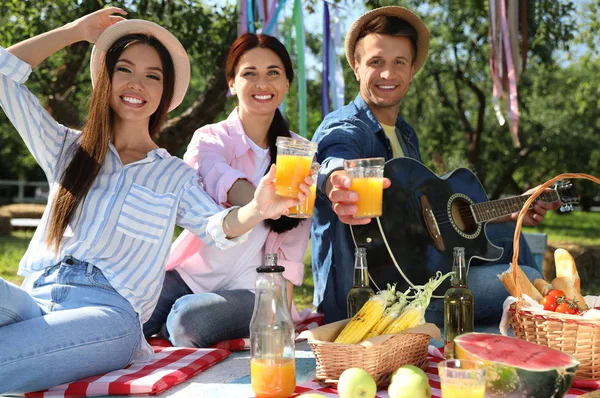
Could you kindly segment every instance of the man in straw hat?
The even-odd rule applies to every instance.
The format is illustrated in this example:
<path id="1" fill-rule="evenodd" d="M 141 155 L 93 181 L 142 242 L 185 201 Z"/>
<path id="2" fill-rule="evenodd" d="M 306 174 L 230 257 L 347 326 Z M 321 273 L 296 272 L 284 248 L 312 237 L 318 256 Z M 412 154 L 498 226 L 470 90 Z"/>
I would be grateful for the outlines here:
<path id="1" fill-rule="evenodd" d="M 369 218 L 355 218 L 357 193 L 350 190 L 351 181 L 344 171 L 344 159 L 383 157 L 387 160 L 405 156 L 421 161 L 418 139 L 414 129 L 400 114 L 400 106 L 414 76 L 424 65 L 429 47 L 429 31 L 419 17 L 408 9 L 396 5 L 374 9 L 360 16 L 351 26 L 346 36 L 345 49 L 347 60 L 360 84 L 360 92 L 355 99 L 346 106 L 328 114 L 314 134 L 313 141 L 318 143 L 317 159 L 321 164 L 317 186 L 317 196 L 311 234 L 312 242 L 312 265 L 315 287 L 314 303 L 325 316 L 325 323 L 347 318 L 347 295 L 353 284 L 354 244 L 349 225 L 363 225 L 371 222 Z M 546 210 L 556 205 L 539 203 L 525 221 L 525 225 L 537 225 L 542 221 Z M 430 305 L 435 313 L 427 318 L 442 323 L 443 309 L 440 302 Z M 495 276 L 485 279 L 505 297 L 506 292 Z M 530 265 L 536 263 L 525 243 L 521 254 Z M 530 278 L 539 278 L 539 274 L 534 268 L 524 267 Z M 514 230 L 510 226 L 501 228 L 503 237 L 511 237 Z M 384 188 L 390 187 L 390 180 L 384 179 Z M 502 307 L 499 303 L 493 319 L 498 315 Z M 480 286 L 486 293 L 490 286 Z M 495 307 L 495 302 L 488 308 Z"/>

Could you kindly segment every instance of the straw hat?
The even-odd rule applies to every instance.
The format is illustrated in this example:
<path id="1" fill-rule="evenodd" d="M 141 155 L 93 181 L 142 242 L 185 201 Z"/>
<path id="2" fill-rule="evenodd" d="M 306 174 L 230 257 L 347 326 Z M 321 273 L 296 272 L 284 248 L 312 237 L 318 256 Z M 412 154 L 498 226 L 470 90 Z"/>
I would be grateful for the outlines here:
<path id="1" fill-rule="evenodd" d="M 421 69 L 425 62 L 429 47 L 429 32 L 426 26 L 418 16 L 408 9 L 398 6 L 388 6 L 378 8 L 363 14 L 352 24 L 346 36 L 345 43 L 345 49 L 347 60 L 351 68 L 354 69 L 355 61 L 354 55 L 357 39 L 363 27 L 374 18 L 378 16 L 391 16 L 399 18 L 405 21 L 414 27 L 418 35 L 417 42 L 417 56 L 414 63 L 415 73 Z"/>
<path id="2" fill-rule="evenodd" d="M 172 100 L 168 110 L 169 112 L 175 108 L 182 102 L 188 87 L 190 79 L 190 63 L 186 52 L 184 48 L 175 36 L 159 25 L 150 21 L 134 19 L 123 20 L 112 25 L 105 30 L 99 37 L 92 50 L 90 65 L 90 69 L 92 81 L 92 86 L 94 86 L 103 59 L 109 49 L 115 41 L 124 36 L 130 34 L 145 34 L 153 37 L 160 41 L 170 54 L 173 62 L 175 82 Z"/>

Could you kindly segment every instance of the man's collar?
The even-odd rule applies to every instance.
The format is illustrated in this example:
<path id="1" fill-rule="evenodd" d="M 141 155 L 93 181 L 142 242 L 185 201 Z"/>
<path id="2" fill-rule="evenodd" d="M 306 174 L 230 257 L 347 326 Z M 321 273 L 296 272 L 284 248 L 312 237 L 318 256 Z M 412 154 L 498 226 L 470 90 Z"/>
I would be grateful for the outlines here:
<path id="1" fill-rule="evenodd" d="M 362 121 L 367 124 L 370 133 L 375 133 L 381 130 L 382 128 L 380 124 L 375 117 L 370 108 L 366 102 L 363 98 L 360 92 L 359 92 L 354 101 L 355 106 L 356 106 L 360 113 L 364 113 L 367 119 Z"/>
<path id="2" fill-rule="evenodd" d="M 363 98 L 360 92 L 359 92 L 354 101 L 354 103 L 358 110 L 366 115 L 366 120 L 362 120 L 368 125 L 369 132 L 376 133 L 382 130 L 382 126 L 377 120 L 369 106 Z M 410 133 L 404 128 L 403 128 L 406 122 L 398 112 L 398 116 L 396 120 L 395 126 L 400 128 L 401 133 L 407 137 Z"/>

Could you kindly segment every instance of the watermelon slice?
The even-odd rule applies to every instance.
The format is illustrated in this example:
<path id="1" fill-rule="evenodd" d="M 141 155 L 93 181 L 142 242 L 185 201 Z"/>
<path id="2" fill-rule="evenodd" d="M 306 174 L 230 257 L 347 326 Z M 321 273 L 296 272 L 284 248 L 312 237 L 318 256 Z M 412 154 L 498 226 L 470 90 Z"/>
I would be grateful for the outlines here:
<path id="1" fill-rule="evenodd" d="M 579 362 L 573 356 L 548 347 L 542 346 L 515 338 L 492 334 L 480 333 L 466 333 L 455 338 L 455 357 L 459 359 L 476 359 L 482 361 L 486 364 L 486 397 L 504 397 L 543 398 L 563 397 L 570 387 L 574 379 Z"/>

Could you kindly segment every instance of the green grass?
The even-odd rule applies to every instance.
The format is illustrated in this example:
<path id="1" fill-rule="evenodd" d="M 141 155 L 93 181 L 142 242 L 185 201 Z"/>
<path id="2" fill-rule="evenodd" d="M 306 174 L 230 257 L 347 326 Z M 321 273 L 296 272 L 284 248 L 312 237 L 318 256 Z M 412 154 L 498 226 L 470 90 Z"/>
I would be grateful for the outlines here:
<path id="1" fill-rule="evenodd" d="M 540 226 L 533 228 L 527 227 L 522 230 L 526 232 L 542 232 L 548 234 L 548 242 L 561 242 L 570 243 L 587 246 L 600 246 L 600 212 L 583 212 L 575 211 L 567 214 L 558 214 L 555 212 L 548 213 L 543 222 Z"/>
<path id="2" fill-rule="evenodd" d="M 565 242 L 582 245 L 600 245 L 600 213 L 592 213 L 574 212 L 562 215 L 553 212 L 548 214 L 541 226 L 534 228 L 524 228 L 523 230 L 529 232 L 543 232 L 547 234 L 550 243 Z M 16 275 L 18 264 L 25 251 L 33 232 L 15 232 L 9 237 L 0 237 L 0 277 L 18 284 L 23 279 Z M 304 261 L 305 266 L 304 281 L 303 285 L 295 288 L 294 292 L 296 304 L 299 310 L 312 306 L 314 285 L 311 268 L 310 243 Z M 600 281 L 595 285 L 586 285 L 587 294 L 598 294 L 600 290 Z"/>
<path id="3" fill-rule="evenodd" d="M 4 237 L 0 237 L 0 277 L 13 283 L 20 284 L 23 278 L 17 275 L 18 263 L 25 253 L 29 243 L 33 235 L 33 232 L 27 231 L 16 231 L 11 234 L 11 236 Z"/>

